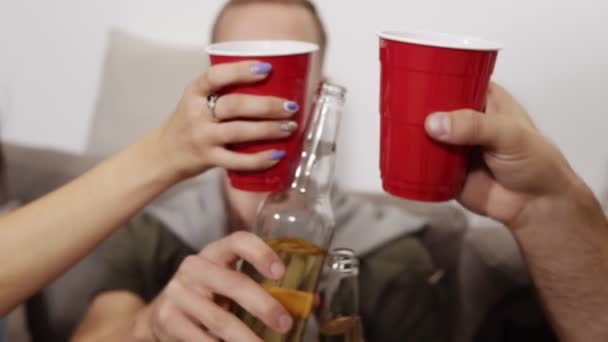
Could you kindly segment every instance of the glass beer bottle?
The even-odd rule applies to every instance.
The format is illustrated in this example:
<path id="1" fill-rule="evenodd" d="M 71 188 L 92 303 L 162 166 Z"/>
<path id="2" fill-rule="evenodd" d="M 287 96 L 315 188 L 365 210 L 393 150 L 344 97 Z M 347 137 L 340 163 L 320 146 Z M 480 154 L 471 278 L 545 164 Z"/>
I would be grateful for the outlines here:
<path id="1" fill-rule="evenodd" d="M 328 269 L 326 274 L 327 280 L 326 285 L 321 293 L 322 302 L 319 320 L 320 321 L 319 342 L 364 342 L 364 333 L 362 321 L 359 312 L 359 292 L 358 285 L 359 263 L 353 251 L 348 249 L 335 249 L 329 256 L 327 264 Z"/>
<path id="2" fill-rule="evenodd" d="M 333 175 L 337 133 L 346 90 L 339 86 L 325 83 L 321 87 L 317 96 L 312 114 L 312 120 L 305 140 L 300 162 L 296 170 L 292 184 L 286 191 L 271 193 L 259 207 L 254 229 L 254 233 L 263 238 L 268 244 L 282 259 L 286 268 L 284 277 L 276 281 L 265 278 L 246 262 L 241 270 L 259 283 L 290 312 L 294 320 L 293 328 L 286 334 L 278 334 L 241 308 L 236 308 L 237 316 L 261 338 L 267 342 L 296 342 L 301 341 L 305 331 L 307 319 L 313 310 L 315 295 L 326 254 L 334 229 L 335 221 L 330 198 Z"/>

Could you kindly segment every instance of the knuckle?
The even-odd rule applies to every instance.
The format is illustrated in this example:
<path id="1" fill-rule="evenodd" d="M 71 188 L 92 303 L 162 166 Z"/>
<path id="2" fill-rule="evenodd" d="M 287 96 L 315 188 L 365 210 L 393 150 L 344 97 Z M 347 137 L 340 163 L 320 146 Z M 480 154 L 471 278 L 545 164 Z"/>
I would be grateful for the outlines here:
<path id="1" fill-rule="evenodd" d="M 206 73 L 191 82 L 186 88 L 185 93 L 192 94 L 202 94 L 207 92 L 209 88 L 208 73 Z"/>
<path id="2" fill-rule="evenodd" d="M 200 261 L 198 257 L 196 256 L 190 255 L 192 256 L 187 256 L 182 262 L 180 268 L 180 272 L 183 273 L 189 273 L 199 269 Z"/>
<path id="3" fill-rule="evenodd" d="M 477 141 L 481 137 L 482 133 L 482 126 L 481 117 L 477 113 L 472 110 L 466 109 L 454 116 L 454 122 L 458 122 L 458 117 L 462 118 L 462 121 L 464 125 L 460 130 L 456 129 L 456 134 L 459 134 L 464 141 L 468 143 Z"/>
<path id="4" fill-rule="evenodd" d="M 239 135 L 239 126 L 240 124 L 236 122 L 232 122 L 234 123 L 228 123 L 218 126 L 219 135 L 220 141 L 224 144 L 225 144 L 236 141 L 238 139 Z"/>
<path id="5" fill-rule="evenodd" d="M 239 96 L 229 95 L 220 97 L 218 100 L 217 107 L 218 108 L 217 113 L 219 117 L 223 117 L 230 116 L 237 112 L 241 108 L 243 104 L 242 98 Z"/>
<path id="6" fill-rule="evenodd" d="M 205 89 L 204 79 L 203 77 L 199 77 L 195 79 L 194 79 L 187 84 L 183 89 L 182 94 L 185 94 L 182 96 L 186 96 L 186 94 L 196 93 L 200 90 Z"/>
<path id="7" fill-rule="evenodd" d="M 252 169 L 258 170 L 266 168 L 272 165 L 273 165 L 273 161 L 269 158 L 266 157 L 262 155 L 252 155 L 251 157 L 250 164 Z"/>
<path id="8" fill-rule="evenodd" d="M 272 160 L 268 158 L 263 154 L 251 154 L 244 156 L 240 159 L 239 164 L 244 170 L 259 170 L 264 169 L 272 165 L 273 165 Z"/>
<path id="9" fill-rule="evenodd" d="M 267 139 L 270 137 L 276 136 L 280 131 L 280 123 L 270 122 L 258 122 L 252 123 L 251 130 L 251 134 L 257 139 Z"/>
<path id="10" fill-rule="evenodd" d="M 185 113 L 185 117 L 187 122 L 191 123 L 199 119 L 201 113 L 201 108 L 200 103 L 197 102 L 197 98 L 194 96 L 188 95 L 183 98 L 181 103 L 181 107 Z"/>
<path id="11" fill-rule="evenodd" d="M 221 311 L 219 310 L 215 312 L 208 315 L 207 316 L 204 323 L 207 329 L 211 331 L 216 335 L 222 336 L 227 330 L 228 321 L 224 315 L 220 313 Z"/>
<path id="12" fill-rule="evenodd" d="M 251 75 L 251 71 L 253 66 L 254 65 L 258 62 L 250 61 L 243 61 L 238 64 L 238 68 L 236 69 L 239 74 L 240 75 L 244 77 L 244 76 L 248 76 Z"/>
<path id="13" fill-rule="evenodd" d="M 231 234 L 230 239 L 232 243 L 233 246 L 237 246 L 242 244 L 251 243 L 252 239 L 254 239 L 254 235 L 248 232 L 242 231 L 238 231 Z"/>
<path id="14" fill-rule="evenodd" d="M 230 269 L 223 268 L 214 274 L 216 278 L 211 287 L 209 288 L 214 291 L 222 294 L 228 297 L 238 296 L 238 293 L 243 291 L 242 286 L 247 283 L 248 277 L 238 271 Z"/>
<path id="15" fill-rule="evenodd" d="M 239 321 L 236 317 L 230 315 L 229 318 L 224 321 L 223 326 L 224 332 L 223 336 L 225 336 L 227 342 L 228 340 L 243 341 L 252 341 L 250 337 L 248 336 L 245 339 L 243 335 L 249 335 L 243 331 L 245 325 Z"/>
<path id="16" fill-rule="evenodd" d="M 261 262 L 268 264 L 272 263 L 275 259 L 275 253 L 269 247 L 267 248 L 263 248 L 265 249 L 259 251 L 259 257 Z"/>
<path id="17" fill-rule="evenodd" d="M 467 116 L 472 117 L 470 116 L 475 116 L 476 112 L 474 110 L 470 109 L 465 109 L 461 111 L 461 113 Z"/>
<path id="18" fill-rule="evenodd" d="M 267 122 L 266 124 L 265 122 L 261 129 L 261 133 L 266 137 L 271 137 L 284 132 L 281 129 L 282 122 Z"/>
<path id="19" fill-rule="evenodd" d="M 218 81 L 221 70 L 218 66 L 212 66 L 207 72 L 203 78 L 202 77 L 202 81 L 209 87 L 210 85 L 211 87 L 218 83 Z"/>
<path id="20" fill-rule="evenodd" d="M 458 111 L 452 114 L 452 118 L 453 120 L 457 120 L 459 119 L 464 122 L 468 124 L 471 123 L 469 122 L 476 119 L 475 114 L 476 114 L 473 110 L 469 109 L 463 109 L 465 110 Z"/>
<path id="21" fill-rule="evenodd" d="M 261 107 L 263 113 L 267 114 L 278 113 L 282 111 L 282 109 L 277 100 L 273 98 L 269 97 L 268 97 L 263 100 Z"/>
<path id="22" fill-rule="evenodd" d="M 512 141 L 518 141 L 523 146 L 530 146 L 534 141 L 538 141 L 541 136 L 538 132 L 522 124 L 517 124 L 506 122 L 503 125 L 510 133 L 511 131 Z"/>
<path id="23" fill-rule="evenodd" d="M 199 255 L 204 256 L 205 256 L 214 251 L 219 250 L 222 248 L 224 239 L 219 239 L 221 240 L 218 240 L 208 244 L 201 252 Z"/>
<path id="24" fill-rule="evenodd" d="M 172 318 L 175 317 L 176 311 L 173 305 L 165 301 L 160 304 L 157 308 L 154 315 L 154 320 L 157 326 L 163 330 L 167 327 L 170 327 Z"/>
<path id="25" fill-rule="evenodd" d="M 278 318 L 284 311 L 280 304 L 274 300 L 269 296 L 267 296 L 264 301 L 264 305 L 260 308 L 257 317 L 267 322 L 275 322 Z"/>
<path id="26" fill-rule="evenodd" d="M 181 285 L 177 279 L 174 279 L 168 283 L 165 290 L 165 299 L 169 299 L 178 297 L 182 294 L 183 290 L 182 286 Z"/>
<path id="27" fill-rule="evenodd" d="M 482 117 L 476 114 L 471 112 L 470 114 L 471 116 L 471 136 L 477 140 L 483 137 L 483 126 Z"/>
<path id="28" fill-rule="evenodd" d="M 232 63 L 227 63 L 229 64 L 225 64 L 221 65 L 221 77 L 225 80 L 230 80 L 233 82 L 237 81 L 242 78 L 242 72 L 240 67 L 239 66 Z"/>
<path id="29" fill-rule="evenodd" d="M 237 288 L 238 288 L 242 286 L 253 285 L 251 282 L 250 278 L 249 278 L 245 275 L 239 272 L 233 272 L 226 278 L 226 283 Z"/>
<path id="30" fill-rule="evenodd" d="M 191 127 L 193 137 L 197 143 L 201 144 L 204 146 L 211 144 L 213 140 L 213 132 L 215 129 L 215 125 L 199 124 L 193 124 Z"/>

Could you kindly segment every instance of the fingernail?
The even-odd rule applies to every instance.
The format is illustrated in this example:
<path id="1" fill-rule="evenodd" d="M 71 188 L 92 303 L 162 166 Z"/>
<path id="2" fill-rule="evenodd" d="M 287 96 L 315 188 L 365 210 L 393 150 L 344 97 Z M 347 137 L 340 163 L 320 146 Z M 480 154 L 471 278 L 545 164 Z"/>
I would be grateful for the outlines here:
<path id="1" fill-rule="evenodd" d="M 286 153 L 285 151 L 281 150 L 275 150 L 277 151 L 273 151 L 270 158 L 271 158 L 271 160 L 277 161 L 282 159 L 285 157 Z"/>
<path id="2" fill-rule="evenodd" d="M 285 270 L 282 264 L 278 262 L 274 262 L 271 266 L 270 269 L 271 273 L 275 280 L 276 279 L 280 279 L 283 275 Z"/>
<path id="3" fill-rule="evenodd" d="M 259 64 L 255 64 L 252 68 L 252 72 L 259 75 L 266 74 L 270 73 L 270 72 L 272 69 L 272 65 L 269 63 L 257 63 Z"/>
<path id="4" fill-rule="evenodd" d="M 293 319 L 288 315 L 283 315 L 279 318 L 278 323 L 278 328 L 282 331 L 289 331 L 291 328 L 293 323 Z"/>
<path id="5" fill-rule="evenodd" d="M 314 296 L 314 300 L 313 304 L 315 308 L 318 308 L 320 306 L 321 302 L 321 296 L 317 293 L 316 292 Z"/>
<path id="6" fill-rule="evenodd" d="M 296 122 L 292 121 L 288 121 L 283 123 L 280 125 L 281 130 L 287 132 L 292 132 L 296 130 L 298 126 L 298 125 Z"/>
<path id="7" fill-rule="evenodd" d="M 451 127 L 450 117 L 447 113 L 440 112 L 434 113 L 428 116 L 426 120 L 426 128 L 428 133 L 433 137 L 441 139 L 448 137 Z"/>
<path id="8" fill-rule="evenodd" d="M 298 104 L 296 102 L 290 101 L 286 101 L 283 106 L 285 111 L 292 114 L 296 113 L 299 109 L 300 108 Z"/>

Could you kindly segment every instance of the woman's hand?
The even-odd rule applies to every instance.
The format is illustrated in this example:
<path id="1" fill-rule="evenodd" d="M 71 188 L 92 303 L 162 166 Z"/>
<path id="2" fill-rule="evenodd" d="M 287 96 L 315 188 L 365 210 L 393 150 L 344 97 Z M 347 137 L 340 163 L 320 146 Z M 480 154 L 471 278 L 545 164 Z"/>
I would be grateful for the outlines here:
<path id="1" fill-rule="evenodd" d="M 192 82 L 186 89 L 175 111 L 158 132 L 157 147 L 162 159 L 176 176 L 181 179 L 198 174 L 216 166 L 233 170 L 260 170 L 269 168 L 277 164 L 285 155 L 285 151 L 273 150 L 260 152 L 256 154 L 241 154 L 225 149 L 228 144 L 287 138 L 297 129 L 297 123 L 289 119 L 299 108 L 299 104 L 289 100 L 268 96 L 257 96 L 237 94 L 230 94 L 217 98 L 214 110 L 210 110 L 208 98 L 224 88 L 237 84 L 260 82 L 268 76 L 272 68 L 270 64 L 253 61 L 214 65 L 204 74 Z"/>

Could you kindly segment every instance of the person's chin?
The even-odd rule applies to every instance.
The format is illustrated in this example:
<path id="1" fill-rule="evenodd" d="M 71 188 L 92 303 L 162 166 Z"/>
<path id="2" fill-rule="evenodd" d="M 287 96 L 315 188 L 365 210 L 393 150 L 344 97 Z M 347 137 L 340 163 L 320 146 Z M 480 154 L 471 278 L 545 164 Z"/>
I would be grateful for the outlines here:
<path id="1" fill-rule="evenodd" d="M 224 186 L 228 203 L 232 213 L 238 215 L 239 219 L 246 227 L 244 228 L 251 228 L 254 224 L 259 204 L 265 199 L 269 192 L 251 192 L 238 189 L 232 186 L 227 176 L 224 176 Z"/>
<path id="2" fill-rule="evenodd" d="M 250 198 L 262 200 L 263 199 L 270 193 L 268 192 L 257 192 L 242 190 L 235 187 L 231 184 L 229 177 L 225 173 L 224 178 L 224 182 L 226 190 L 240 195 L 246 198 Z"/>

